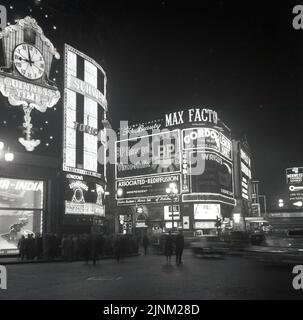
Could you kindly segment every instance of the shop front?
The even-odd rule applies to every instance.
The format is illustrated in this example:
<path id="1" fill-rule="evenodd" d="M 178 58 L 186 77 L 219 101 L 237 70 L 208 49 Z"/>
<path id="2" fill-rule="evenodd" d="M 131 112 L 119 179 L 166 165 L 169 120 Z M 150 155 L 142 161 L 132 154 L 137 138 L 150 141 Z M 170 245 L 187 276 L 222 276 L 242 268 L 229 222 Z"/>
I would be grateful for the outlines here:
<path id="1" fill-rule="evenodd" d="M 14 255 L 19 253 L 18 247 L 18 243 L 21 237 L 35 236 L 43 236 L 47 233 L 56 233 L 58 230 L 58 222 L 56 183 L 59 160 L 54 158 L 30 155 L 22 153 L 14 153 L 14 159 L 11 163 L 3 162 L 2 156 L 0 156 L 0 255 Z"/>

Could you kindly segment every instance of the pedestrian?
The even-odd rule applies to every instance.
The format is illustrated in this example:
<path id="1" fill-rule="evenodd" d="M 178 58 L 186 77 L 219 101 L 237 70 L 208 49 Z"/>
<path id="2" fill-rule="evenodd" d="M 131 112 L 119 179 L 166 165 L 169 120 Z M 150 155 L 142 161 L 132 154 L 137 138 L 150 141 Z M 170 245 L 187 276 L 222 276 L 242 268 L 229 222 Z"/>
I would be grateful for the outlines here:
<path id="1" fill-rule="evenodd" d="M 97 259 L 98 255 L 97 240 L 97 238 L 95 234 L 94 234 L 92 234 L 90 238 L 90 252 L 92 260 L 94 267 L 96 264 Z"/>
<path id="2" fill-rule="evenodd" d="M 90 254 L 90 249 L 89 236 L 86 234 L 84 234 L 83 237 L 82 247 L 83 249 L 83 256 L 85 260 L 85 262 L 87 265 L 89 260 Z"/>
<path id="3" fill-rule="evenodd" d="M 144 254 L 145 256 L 147 255 L 147 251 L 149 244 L 149 240 L 147 234 L 145 234 L 142 241 L 143 246 L 144 250 Z"/>
<path id="4" fill-rule="evenodd" d="M 20 259 L 23 261 L 25 259 L 26 255 L 26 240 L 24 235 L 22 235 L 18 242 L 18 247 L 20 255 Z"/>
<path id="5" fill-rule="evenodd" d="M 121 259 L 121 255 L 122 243 L 121 237 L 118 235 L 117 234 L 114 240 L 114 254 L 117 261 L 119 263 Z"/>
<path id="6" fill-rule="evenodd" d="M 42 237 L 38 232 L 35 237 L 35 241 L 36 253 L 37 259 L 41 259 L 42 258 L 43 250 L 43 241 Z"/>
<path id="7" fill-rule="evenodd" d="M 73 251 L 72 253 L 73 259 L 78 259 L 79 255 L 79 243 L 78 236 L 76 235 L 74 235 L 72 239 L 72 251 Z"/>
<path id="8" fill-rule="evenodd" d="M 61 255 L 64 261 L 65 259 L 65 262 L 68 258 L 68 240 L 66 235 L 63 235 L 61 242 Z"/>
<path id="9" fill-rule="evenodd" d="M 68 259 L 71 263 L 73 260 L 73 235 L 70 235 L 67 239 L 67 249 L 68 255 Z"/>
<path id="10" fill-rule="evenodd" d="M 173 252 L 173 238 L 171 234 L 171 231 L 168 232 L 170 233 L 166 236 L 165 247 L 165 253 L 167 261 L 167 263 L 171 264 L 171 256 Z"/>
<path id="11" fill-rule="evenodd" d="M 184 237 L 182 232 L 181 229 L 176 237 L 176 264 L 179 265 L 182 263 L 182 257 L 184 246 Z"/>

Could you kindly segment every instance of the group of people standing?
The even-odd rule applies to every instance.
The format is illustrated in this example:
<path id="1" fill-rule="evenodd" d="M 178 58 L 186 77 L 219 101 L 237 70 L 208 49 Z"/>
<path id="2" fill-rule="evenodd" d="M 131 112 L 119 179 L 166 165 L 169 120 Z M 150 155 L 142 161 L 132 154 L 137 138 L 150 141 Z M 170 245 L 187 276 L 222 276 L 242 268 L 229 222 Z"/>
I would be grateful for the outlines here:
<path id="1" fill-rule="evenodd" d="M 47 234 L 43 237 L 39 234 L 29 234 L 20 238 L 18 244 L 19 254 L 20 260 L 34 260 L 45 259 L 47 260 L 62 259 L 66 261 L 83 260 L 87 263 L 91 260 L 95 264 L 100 257 L 115 257 L 119 263 L 128 254 L 133 254 L 138 252 L 138 242 L 135 236 L 127 235 L 114 235 L 92 234 L 85 233 L 87 234 L 64 234 L 62 237 L 55 234 Z"/>
<path id="2" fill-rule="evenodd" d="M 180 230 L 178 234 L 175 236 L 172 235 L 171 231 L 165 236 L 164 247 L 164 253 L 166 257 L 167 263 L 171 264 L 171 257 L 175 250 L 176 256 L 176 264 L 179 265 L 182 263 L 182 256 L 184 248 L 184 237 L 182 231 Z M 142 244 L 144 251 L 144 255 L 147 255 L 149 244 L 149 239 L 147 235 L 148 234 L 145 234 L 142 240 Z"/>
<path id="3" fill-rule="evenodd" d="M 94 266 L 100 257 L 109 256 L 114 256 L 117 262 L 121 262 L 127 254 L 137 253 L 139 244 L 138 238 L 128 235 L 118 235 L 104 236 L 101 234 L 83 234 L 77 235 L 73 234 L 60 237 L 55 234 L 46 234 L 44 238 L 39 234 L 31 234 L 20 238 L 18 245 L 21 260 L 47 259 L 49 260 L 58 259 L 62 259 L 66 261 L 83 260 L 88 264 L 91 259 Z M 165 236 L 164 247 L 164 252 L 166 257 L 167 263 L 171 264 L 171 256 L 176 252 L 176 264 L 179 265 L 182 263 L 182 257 L 184 246 L 184 237 L 181 230 L 177 235 L 172 235 L 171 231 Z M 141 241 L 144 249 L 144 255 L 147 255 L 150 242 L 149 238 L 146 233 Z"/>
<path id="4" fill-rule="evenodd" d="M 165 245 L 164 249 L 167 261 L 167 263 L 171 264 L 171 257 L 175 247 L 176 259 L 176 265 L 180 265 L 182 262 L 182 256 L 184 248 L 184 237 L 182 231 L 178 231 L 180 232 L 175 236 L 175 240 L 171 232 L 166 236 Z"/>
<path id="5" fill-rule="evenodd" d="M 20 259 L 23 260 L 32 260 L 36 258 L 36 257 L 40 258 L 43 254 L 43 241 L 42 236 L 38 233 L 34 238 L 34 234 L 29 234 L 26 236 L 22 235 L 18 243 L 18 249 L 20 253 Z"/>

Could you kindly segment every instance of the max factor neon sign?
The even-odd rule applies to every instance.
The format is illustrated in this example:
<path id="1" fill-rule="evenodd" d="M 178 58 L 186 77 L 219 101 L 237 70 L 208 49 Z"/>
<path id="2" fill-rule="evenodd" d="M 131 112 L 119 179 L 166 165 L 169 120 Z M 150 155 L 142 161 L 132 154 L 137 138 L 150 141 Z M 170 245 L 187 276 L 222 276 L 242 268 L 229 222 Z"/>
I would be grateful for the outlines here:
<path id="1" fill-rule="evenodd" d="M 198 108 L 192 108 L 187 110 L 187 113 L 183 112 L 185 111 L 181 111 L 170 113 L 165 115 L 165 122 L 167 127 L 169 126 L 180 125 L 185 123 L 186 122 L 192 123 L 193 122 L 201 122 L 212 123 L 216 125 L 217 125 L 218 121 L 218 117 L 216 112 L 210 109 L 202 108 L 204 109 Z"/>

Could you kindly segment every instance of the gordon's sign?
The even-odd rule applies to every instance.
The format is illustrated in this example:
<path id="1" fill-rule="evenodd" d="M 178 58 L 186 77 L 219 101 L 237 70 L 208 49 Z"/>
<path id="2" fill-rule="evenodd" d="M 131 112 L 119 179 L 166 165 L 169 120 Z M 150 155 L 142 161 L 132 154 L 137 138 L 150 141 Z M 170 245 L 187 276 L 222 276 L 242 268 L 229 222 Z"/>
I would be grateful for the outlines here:
<path id="1" fill-rule="evenodd" d="M 201 149 L 210 149 L 216 151 L 220 153 L 229 159 L 232 159 L 232 149 L 231 140 L 226 137 L 220 132 L 214 129 L 210 128 L 194 128 L 190 129 L 185 129 L 182 131 L 183 135 L 183 146 L 184 150 Z"/>

